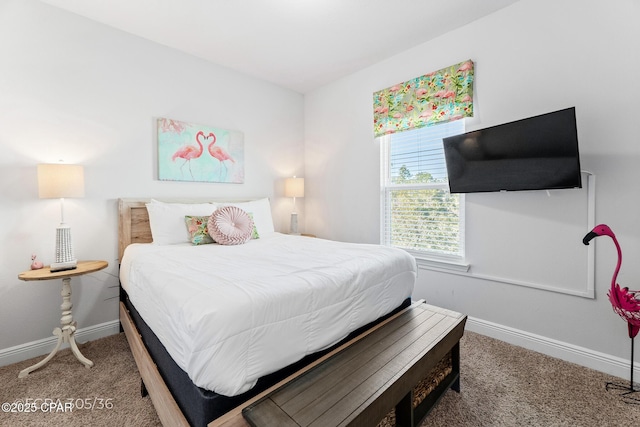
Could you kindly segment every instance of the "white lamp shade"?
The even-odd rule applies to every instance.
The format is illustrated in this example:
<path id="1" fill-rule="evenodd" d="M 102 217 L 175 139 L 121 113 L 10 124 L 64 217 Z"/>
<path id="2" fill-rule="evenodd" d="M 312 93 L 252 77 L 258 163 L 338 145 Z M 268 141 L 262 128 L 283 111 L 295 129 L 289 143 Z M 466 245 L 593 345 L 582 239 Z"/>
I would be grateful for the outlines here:
<path id="1" fill-rule="evenodd" d="M 285 181 L 285 197 L 304 197 L 304 178 L 298 178 L 295 177 L 291 178 L 287 178 Z"/>
<path id="2" fill-rule="evenodd" d="M 39 198 L 80 198 L 85 196 L 83 166 L 66 164 L 39 164 L 37 168 L 38 174 L 38 180 Z"/>

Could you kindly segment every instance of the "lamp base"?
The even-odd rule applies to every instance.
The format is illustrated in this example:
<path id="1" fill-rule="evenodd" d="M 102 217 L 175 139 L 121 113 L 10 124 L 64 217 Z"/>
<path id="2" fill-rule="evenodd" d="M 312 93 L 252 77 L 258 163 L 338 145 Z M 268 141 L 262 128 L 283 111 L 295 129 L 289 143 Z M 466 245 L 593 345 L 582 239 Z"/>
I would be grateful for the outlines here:
<path id="1" fill-rule="evenodd" d="M 77 260 L 75 259 L 73 260 L 64 262 L 60 262 L 52 263 L 50 266 L 50 271 L 53 272 L 60 271 L 69 270 L 77 268 Z"/>
<path id="2" fill-rule="evenodd" d="M 293 212 L 295 213 L 291 213 L 290 232 L 289 234 L 294 235 L 299 235 L 298 228 L 298 217 L 297 213 Z"/>
<path id="3" fill-rule="evenodd" d="M 50 269 L 53 272 L 74 269 L 77 267 L 77 260 L 74 256 L 73 252 L 70 227 L 63 223 L 56 229 L 56 253 L 55 262 L 51 264 Z"/>

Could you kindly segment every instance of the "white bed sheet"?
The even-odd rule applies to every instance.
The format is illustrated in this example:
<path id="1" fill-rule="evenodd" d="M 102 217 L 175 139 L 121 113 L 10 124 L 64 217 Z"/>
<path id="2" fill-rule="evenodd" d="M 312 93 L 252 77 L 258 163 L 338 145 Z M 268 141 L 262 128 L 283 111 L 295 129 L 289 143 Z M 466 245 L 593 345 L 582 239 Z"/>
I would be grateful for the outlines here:
<path id="1" fill-rule="evenodd" d="M 260 238 L 239 246 L 201 245 L 172 245 L 134 244 L 127 248 L 121 264 L 121 283 L 136 308 L 176 362 L 198 386 L 230 397 L 251 389 L 259 378 L 297 361 L 306 355 L 331 346 L 356 329 L 391 311 L 412 294 L 417 271 L 414 258 L 402 250 L 376 245 L 343 243 L 307 237 L 270 233 Z"/>

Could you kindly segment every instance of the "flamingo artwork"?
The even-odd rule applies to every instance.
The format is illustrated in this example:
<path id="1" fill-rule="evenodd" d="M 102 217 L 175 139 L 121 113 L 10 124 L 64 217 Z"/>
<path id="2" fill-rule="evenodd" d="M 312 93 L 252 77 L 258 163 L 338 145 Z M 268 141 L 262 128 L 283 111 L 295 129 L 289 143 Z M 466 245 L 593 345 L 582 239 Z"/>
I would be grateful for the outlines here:
<path id="1" fill-rule="evenodd" d="M 206 125 L 186 122 L 165 118 L 157 118 L 157 146 L 158 162 L 157 175 L 159 180 L 168 181 L 244 183 L 244 136 L 242 132 L 236 130 L 224 129 Z"/>
<path id="2" fill-rule="evenodd" d="M 213 158 L 217 159 L 224 168 L 225 172 L 228 172 L 227 166 L 223 163 L 227 160 L 232 161 L 230 162 L 235 163 L 235 161 L 230 154 L 225 151 L 222 147 L 215 145 L 216 140 L 214 139 L 208 146 L 208 151 Z"/>
<path id="3" fill-rule="evenodd" d="M 209 133 L 209 134 L 206 138 L 203 131 L 199 131 L 196 135 L 196 141 L 198 145 L 197 147 L 193 145 L 185 145 L 179 149 L 173 154 L 172 159 L 174 161 L 178 158 L 184 159 L 184 161 L 180 168 L 182 169 L 186 163 L 188 165 L 189 171 L 192 179 L 194 179 L 190 161 L 193 159 L 199 158 L 203 153 L 204 149 L 203 143 L 200 141 L 200 137 L 207 139 L 212 137 L 214 143 L 216 138 L 213 133 Z"/>
<path id="4" fill-rule="evenodd" d="M 631 403 L 636 403 L 640 404 L 640 398 L 633 398 L 629 395 L 640 390 L 634 390 L 633 374 L 634 356 L 634 339 L 640 330 L 640 292 L 630 290 L 626 287 L 622 287 L 617 283 L 617 279 L 622 263 L 622 252 L 618 241 L 614 233 L 608 225 L 604 224 L 599 224 L 583 238 L 583 244 L 588 245 L 590 241 L 596 237 L 603 236 L 608 236 L 612 239 L 617 250 L 618 256 L 617 264 L 612 277 L 610 289 L 608 293 L 608 297 L 614 311 L 623 319 L 627 322 L 628 330 L 628 334 L 631 340 L 631 362 L 630 383 L 629 387 L 616 385 L 611 383 L 607 384 L 607 390 L 611 386 L 620 389 L 629 390 L 624 395 L 628 398 Z"/>

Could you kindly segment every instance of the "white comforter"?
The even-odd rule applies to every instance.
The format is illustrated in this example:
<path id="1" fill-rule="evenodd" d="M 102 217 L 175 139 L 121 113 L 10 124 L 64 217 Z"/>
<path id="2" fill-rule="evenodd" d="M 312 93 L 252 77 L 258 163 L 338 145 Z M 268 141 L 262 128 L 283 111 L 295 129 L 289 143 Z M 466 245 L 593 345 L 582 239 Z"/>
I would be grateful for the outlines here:
<path id="1" fill-rule="evenodd" d="M 251 389 L 260 377 L 289 365 L 305 356 L 334 344 L 356 329 L 391 311 L 412 293 L 416 275 L 415 260 L 404 251 L 376 245 L 350 244 L 312 238 L 271 233 L 239 246 L 201 245 L 171 245 L 135 244 L 128 247 L 121 263 L 121 282 L 141 316 L 152 329 L 175 361 L 198 386 L 230 397 Z"/>

